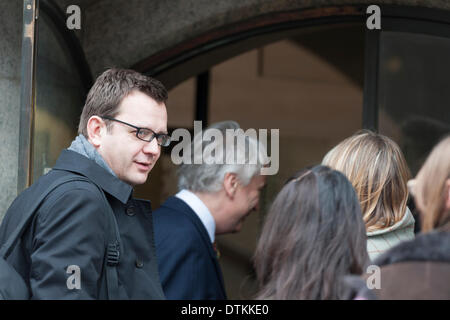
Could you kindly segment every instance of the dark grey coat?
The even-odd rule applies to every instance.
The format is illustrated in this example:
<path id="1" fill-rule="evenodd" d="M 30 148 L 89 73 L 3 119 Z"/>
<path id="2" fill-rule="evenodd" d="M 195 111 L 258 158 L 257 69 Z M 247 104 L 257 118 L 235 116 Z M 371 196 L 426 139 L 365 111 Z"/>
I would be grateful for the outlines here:
<path id="1" fill-rule="evenodd" d="M 421 234 L 411 241 L 401 243 L 384 254 L 373 262 L 381 268 L 381 289 L 373 290 L 380 299 L 450 299 L 450 232 L 442 231 L 435 231 L 425 234 Z"/>
<path id="2" fill-rule="evenodd" d="M 69 182 L 55 189 L 44 201 L 19 244 L 13 251 L 8 260 L 25 279 L 32 293 L 32 299 L 106 299 L 106 278 L 102 270 L 105 253 L 106 241 L 107 211 L 102 200 L 101 194 L 94 183 L 102 189 L 115 214 L 120 232 L 122 245 L 122 253 L 118 267 L 120 299 L 164 299 L 159 279 L 154 244 L 151 207 L 149 201 L 132 199 L 132 187 L 112 175 L 93 161 L 73 151 L 63 150 L 54 168 L 16 198 L 8 210 L 0 228 L 0 244 L 4 243 L 9 235 L 18 223 L 21 213 L 56 179 L 63 175 L 81 175 L 90 179 L 93 183 L 78 181 Z M 69 289 L 66 282 L 72 274 L 66 272 L 69 265 L 80 266 L 81 289 Z"/>

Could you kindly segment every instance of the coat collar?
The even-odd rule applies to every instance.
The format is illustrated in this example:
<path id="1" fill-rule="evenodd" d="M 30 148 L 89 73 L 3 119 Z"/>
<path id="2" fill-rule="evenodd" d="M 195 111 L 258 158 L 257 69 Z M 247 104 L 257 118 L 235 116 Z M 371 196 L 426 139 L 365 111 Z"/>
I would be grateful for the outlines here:
<path id="1" fill-rule="evenodd" d="M 173 210 L 181 212 L 189 218 L 198 231 L 206 245 L 210 254 L 212 258 L 216 257 L 210 239 L 209 235 L 204 225 L 198 216 L 190 206 L 183 200 L 175 196 L 170 196 L 167 200 L 163 205 Z"/>
<path id="2" fill-rule="evenodd" d="M 415 222 L 415 220 L 409 208 L 407 206 L 405 212 L 405 213 L 400 221 L 389 227 L 383 229 L 367 232 L 367 236 L 369 237 L 378 236 L 389 233 L 393 231 L 397 231 L 402 230 L 413 233 L 413 229 Z"/>
<path id="3" fill-rule="evenodd" d="M 184 201 L 194 212 L 198 216 L 205 228 L 209 236 L 211 244 L 215 241 L 215 230 L 216 226 L 214 218 L 208 208 L 198 196 L 192 192 L 186 189 L 183 189 L 174 196 Z"/>
<path id="4" fill-rule="evenodd" d="M 53 169 L 73 172 L 85 176 L 105 191 L 125 204 L 127 203 L 132 194 L 133 188 L 129 185 L 111 174 L 106 170 L 93 161 L 82 155 L 66 149 L 62 151 Z"/>
<path id="5" fill-rule="evenodd" d="M 413 240 L 401 243 L 378 257 L 373 263 L 380 266 L 402 262 L 413 261 L 427 261 L 446 262 L 450 262 L 450 232 L 440 231 L 436 231 L 419 235 Z"/>

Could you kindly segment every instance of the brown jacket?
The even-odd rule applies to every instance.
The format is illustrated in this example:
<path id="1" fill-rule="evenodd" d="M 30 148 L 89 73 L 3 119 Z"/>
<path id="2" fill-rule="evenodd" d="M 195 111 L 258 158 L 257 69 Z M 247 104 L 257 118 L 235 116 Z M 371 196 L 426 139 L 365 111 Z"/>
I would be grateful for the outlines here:
<path id="1" fill-rule="evenodd" d="M 374 263 L 381 267 L 381 289 L 374 290 L 379 299 L 450 299 L 450 232 L 441 231 L 418 235 L 414 240 L 402 243 L 380 256 Z"/>

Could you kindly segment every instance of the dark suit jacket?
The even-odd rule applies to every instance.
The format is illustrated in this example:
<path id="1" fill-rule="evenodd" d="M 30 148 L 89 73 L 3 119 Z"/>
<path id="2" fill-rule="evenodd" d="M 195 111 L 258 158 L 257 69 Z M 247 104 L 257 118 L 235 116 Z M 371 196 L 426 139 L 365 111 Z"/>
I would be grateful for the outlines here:
<path id="1" fill-rule="evenodd" d="M 217 258 L 206 229 L 194 211 L 182 200 L 174 196 L 168 199 L 153 215 L 157 258 L 161 282 L 167 299 L 178 299 L 182 300 L 197 299 L 226 299 L 222 273 Z"/>

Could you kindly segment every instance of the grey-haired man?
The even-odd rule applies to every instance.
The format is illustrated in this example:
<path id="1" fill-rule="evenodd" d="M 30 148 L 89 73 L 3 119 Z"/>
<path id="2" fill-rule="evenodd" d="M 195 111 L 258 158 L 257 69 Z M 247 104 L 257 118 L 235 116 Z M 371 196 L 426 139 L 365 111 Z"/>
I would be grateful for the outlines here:
<path id="1" fill-rule="evenodd" d="M 261 175 L 261 169 L 265 161 L 265 150 L 255 138 L 238 131 L 239 125 L 232 120 L 215 124 L 200 134 L 211 136 L 209 130 L 215 130 L 222 138 L 226 138 L 226 130 L 237 132 L 231 144 L 223 139 L 213 139 L 196 143 L 198 136 L 194 137 L 191 149 L 194 156 L 199 153 L 203 155 L 201 164 L 183 163 L 179 169 L 179 192 L 167 200 L 154 214 L 155 238 L 160 276 L 164 292 L 168 299 L 227 299 L 222 275 L 214 245 L 216 235 L 238 232 L 241 228 L 245 217 L 258 207 L 260 192 L 265 184 L 265 177 Z M 211 154 L 206 150 L 216 150 L 221 156 Z M 222 159 L 221 163 L 213 162 L 218 158 Z M 257 156 L 252 163 L 252 154 Z"/>

